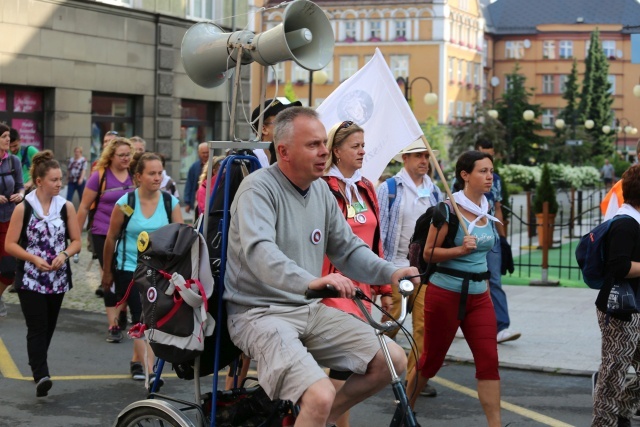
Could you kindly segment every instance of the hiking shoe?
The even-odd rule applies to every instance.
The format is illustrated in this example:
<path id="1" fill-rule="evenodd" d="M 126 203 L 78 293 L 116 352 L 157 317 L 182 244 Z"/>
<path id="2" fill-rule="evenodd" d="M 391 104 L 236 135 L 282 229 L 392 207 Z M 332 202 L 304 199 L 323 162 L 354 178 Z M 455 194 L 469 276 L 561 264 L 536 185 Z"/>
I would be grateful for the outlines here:
<path id="1" fill-rule="evenodd" d="M 98 286 L 98 288 L 96 288 L 95 293 L 96 296 L 102 298 L 104 297 L 104 292 L 102 288 L 102 286 Z"/>
<path id="2" fill-rule="evenodd" d="M 7 309 L 7 308 L 2 297 L 0 295 L 0 317 L 6 317 L 8 312 Z"/>
<path id="3" fill-rule="evenodd" d="M 156 375 L 157 374 L 153 373 L 149 375 L 149 386 L 148 390 L 150 393 L 156 380 Z M 158 384 L 156 389 L 155 392 L 159 392 L 161 388 L 164 384 L 164 380 L 163 378 L 159 378 L 158 380 Z"/>
<path id="4" fill-rule="evenodd" d="M 422 391 L 420 393 L 421 396 L 430 397 L 436 397 L 437 395 L 437 390 L 432 386 L 428 384 L 426 384 Z"/>
<path id="5" fill-rule="evenodd" d="M 463 339 L 464 337 L 464 335 L 460 327 L 459 326 L 456 332 L 455 337 L 456 338 Z"/>
<path id="6" fill-rule="evenodd" d="M 123 337 L 121 330 L 119 326 L 113 326 L 109 328 L 108 333 L 106 340 L 107 342 L 114 343 L 119 343 L 122 341 Z"/>
<path id="7" fill-rule="evenodd" d="M 137 381 L 141 381 L 145 380 L 145 376 L 144 369 L 142 364 L 138 362 L 130 362 L 130 371 L 132 379 Z"/>
<path id="8" fill-rule="evenodd" d="M 502 343 L 519 339 L 521 336 L 521 332 L 511 331 L 509 329 L 505 329 L 497 333 L 497 343 Z"/>
<path id="9" fill-rule="evenodd" d="M 36 383 L 36 396 L 39 397 L 43 397 L 48 395 L 48 391 L 50 390 L 52 386 L 52 382 L 49 376 L 46 376 L 42 378 Z"/>
<path id="10" fill-rule="evenodd" d="M 118 318 L 118 324 L 121 330 L 126 330 L 127 324 L 128 324 L 127 315 L 126 311 L 121 311 Z"/>

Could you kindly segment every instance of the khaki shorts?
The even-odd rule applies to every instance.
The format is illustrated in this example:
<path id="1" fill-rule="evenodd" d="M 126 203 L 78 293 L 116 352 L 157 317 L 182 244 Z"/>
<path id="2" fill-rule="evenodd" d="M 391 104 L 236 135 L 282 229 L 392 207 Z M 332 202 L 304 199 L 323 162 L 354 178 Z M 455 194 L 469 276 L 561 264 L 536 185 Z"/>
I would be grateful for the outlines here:
<path id="1" fill-rule="evenodd" d="M 247 355 L 257 361 L 259 382 L 271 399 L 289 400 L 295 403 L 311 385 L 327 376 L 325 372 L 319 365 L 341 371 L 350 371 L 356 374 L 364 374 L 369 363 L 381 348 L 373 328 L 359 319 L 351 315 L 319 303 L 313 303 L 305 306 L 276 306 L 255 308 L 243 313 L 228 316 L 228 327 L 232 341 Z"/>

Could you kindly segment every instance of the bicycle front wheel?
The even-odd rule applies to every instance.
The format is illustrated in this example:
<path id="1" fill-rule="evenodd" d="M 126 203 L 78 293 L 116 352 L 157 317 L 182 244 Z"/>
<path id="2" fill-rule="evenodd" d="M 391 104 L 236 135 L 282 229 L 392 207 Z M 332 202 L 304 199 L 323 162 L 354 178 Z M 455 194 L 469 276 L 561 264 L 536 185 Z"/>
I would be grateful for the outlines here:
<path id="1" fill-rule="evenodd" d="M 178 427 L 195 427 L 193 423 L 181 412 L 166 402 L 150 399 L 143 401 L 135 402 L 121 412 L 115 425 L 117 427 L 163 427 L 167 426 Z"/>

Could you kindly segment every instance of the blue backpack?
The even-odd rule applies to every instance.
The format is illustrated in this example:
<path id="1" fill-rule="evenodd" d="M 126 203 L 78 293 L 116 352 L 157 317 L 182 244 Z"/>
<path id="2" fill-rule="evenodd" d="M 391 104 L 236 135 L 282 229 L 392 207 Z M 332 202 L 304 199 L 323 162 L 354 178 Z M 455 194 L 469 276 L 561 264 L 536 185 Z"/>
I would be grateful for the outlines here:
<path id="1" fill-rule="evenodd" d="M 631 218 L 627 215 L 620 215 L 612 218 L 604 222 L 597 226 L 590 232 L 581 237 L 575 253 L 577 262 L 582 272 L 584 281 L 591 289 L 601 289 L 604 283 L 605 275 L 605 264 L 604 243 L 612 223 L 616 220 L 624 217 Z"/>

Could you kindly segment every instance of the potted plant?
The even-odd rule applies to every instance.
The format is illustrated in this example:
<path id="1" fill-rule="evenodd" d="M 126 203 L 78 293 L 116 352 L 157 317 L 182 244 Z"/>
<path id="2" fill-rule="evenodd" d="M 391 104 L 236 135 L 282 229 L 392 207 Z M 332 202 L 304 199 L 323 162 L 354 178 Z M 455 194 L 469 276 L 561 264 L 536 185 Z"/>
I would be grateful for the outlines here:
<path id="1" fill-rule="evenodd" d="M 555 219 L 559 206 L 556 197 L 556 192 L 551 180 L 551 174 L 547 163 L 543 165 L 540 181 L 536 189 L 533 201 L 533 207 L 536 218 L 537 230 L 540 248 L 550 248 L 553 240 L 553 227 Z M 548 202 L 548 224 L 545 228 L 543 225 L 543 210 L 544 202 Z"/>

